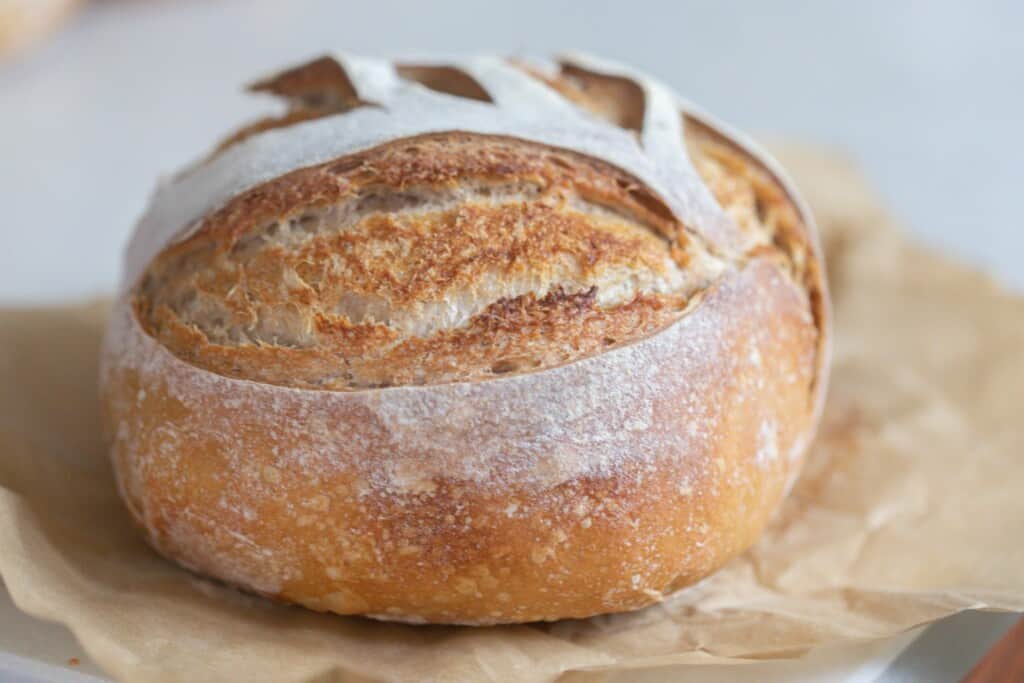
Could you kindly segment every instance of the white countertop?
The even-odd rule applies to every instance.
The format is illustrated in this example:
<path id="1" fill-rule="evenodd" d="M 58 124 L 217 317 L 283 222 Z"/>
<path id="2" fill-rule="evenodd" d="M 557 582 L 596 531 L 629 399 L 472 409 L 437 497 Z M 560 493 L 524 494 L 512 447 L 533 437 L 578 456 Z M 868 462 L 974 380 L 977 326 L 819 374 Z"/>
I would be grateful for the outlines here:
<path id="1" fill-rule="evenodd" d="M 238 85 L 264 72 L 336 48 L 372 54 L 460 51 L 542 54 L 568 50 L 590 51 L 634 64 L 663 78 L 691 99 L 742 128 L 833 145 L 857 159 L 906 225 L 924 240 L 989 269 L 1018 289 L 1024 289 L 1024 237 L 1019 210 L 1024 152 L 1024 41 L 1020 40 L 1024 3 L 944 0 L 926 3 L 862 2 L 581 2 L 538 0 L 494 3 L 448 0 L 416 3 L 385 0 L 358 3 L 306 2 L 107 0 L 93 4 L 57 37 L 0 68 L 0 199 L 4 208 L 0 262 L 0 304 L 35 303 L 111 292 L 116 281 L 120 250 L 157 177 L 195 157 L 235 124 L 273 108 L 267 99 L 243 96 Z M 884 680 L 952 680 L 960 676 L 1012 619 L 1005 615 L 967 614 L 933 628 L 890 666 Z M 11 657 L 33 657 L 39 643 L 73 644 L 68 632 L 20 617 L 4 601 L 8 621 L 0 620 L 0 678 L 9 681 Z M 22 671 L 25 682 L 47 678 Z"/>

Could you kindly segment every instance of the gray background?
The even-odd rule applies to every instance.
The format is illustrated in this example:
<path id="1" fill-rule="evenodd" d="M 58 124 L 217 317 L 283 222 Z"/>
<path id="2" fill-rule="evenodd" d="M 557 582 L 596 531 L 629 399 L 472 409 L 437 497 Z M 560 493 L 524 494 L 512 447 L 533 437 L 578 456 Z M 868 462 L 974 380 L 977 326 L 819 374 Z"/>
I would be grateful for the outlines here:
<path id="1" fill-rule="evenodd" d="M 239 86 L 256 75 L 332 48 L 374 54 L 444 51 L 547 53 L 568 49 L 592 51 L 647 69 L 722 118 L 758 135 L 789 135 L 838 147 L 857 159 L 906 225 L 927 241 L 995 271 L 1005 281 L 1024 289 L 1024 273 L 1015 262 L 1024 250 L 1020 211 L 1024 108 L 1023 3 L 954 1 L 884 2 L 661 2 L 473 1 L 467 0 L 323 2 L 105 1 L 78 18 L 61 35 L 13 63 L 0 65 L 0 179 L 5 247 L 0 254 L 0 301 L 39 300 L 107 292 L 115 285 L 119 251 L 156 178 L 197 155 L 234 124 L 272 107 L 271 101 L 242 95 Z"/>
<path id="2" fill-rule="evenodd" d="M 120 249 L 158 176 L 197 156 L 233 125 L 272 108 L 270 101 L 242 95 L 239 85 L 260 74 L 333 48 L 372 54 L 435 52 L 549 53 L 567 50 L 588 50 L 648 70 L 724 119 L 761 137 L 784 135 L 833 146 L 856 159 L 905 225 L 923 240 L 988 269 L 1013 287 L 1023 289 L 1020 161 L 1024 156 L 1024 3 L 952 1 L 706 2 L 585 2 L 514 0 L 496 3 L 469 0 L 317 2 L 107 0 L 93 4 L 53 39 L 0 68 L 0 194 L 4 245 L 0 253 L 0 303 L 31 303 L 104 294 L 115 287 Z M 889 680 L 954 680 L 1009 622 L 1006 616 L 966 615 L 933 629 L 890 668 Z"/>

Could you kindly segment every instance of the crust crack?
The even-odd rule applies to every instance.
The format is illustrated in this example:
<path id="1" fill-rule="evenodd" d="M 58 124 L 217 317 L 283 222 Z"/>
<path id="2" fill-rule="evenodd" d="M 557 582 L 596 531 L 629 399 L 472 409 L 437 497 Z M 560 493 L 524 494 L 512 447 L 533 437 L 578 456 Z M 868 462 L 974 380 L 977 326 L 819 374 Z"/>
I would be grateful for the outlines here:
<path id="1" fill-rule="evenodd" d="M 802 275 L 792 247 L 798 243 L 798 217 L 777 188 L 758 176 L 717 139 L 700 130 L 692 152 L 703 177 L 737 225 L 750 236 L 750 249 L 728 260 L 716 256 L 657 211 L 637 199 L 633 182 L 598 161 L 524 142 L 450 134 L 397 141 L 381 149 L 286 176 L 239 199 L 207 219 L 204 228 L 186 242 L 165 251 L 150 268 L 135 304 L 147 329 L 180 355 L 211 370 L 265 381 L 342 390 L 396 384 L 434 383 L 522 372 L 563 363 L 653 334 L 686 313 L 689 302 L 749 259 L 771 257 L 798 281 Z"/>

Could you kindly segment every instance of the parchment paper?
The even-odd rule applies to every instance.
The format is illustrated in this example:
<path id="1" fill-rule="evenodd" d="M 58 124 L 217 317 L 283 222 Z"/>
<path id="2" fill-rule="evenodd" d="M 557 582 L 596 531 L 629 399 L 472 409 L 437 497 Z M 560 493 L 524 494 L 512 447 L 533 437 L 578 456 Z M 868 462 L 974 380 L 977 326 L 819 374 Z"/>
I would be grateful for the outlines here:
<path id="1" fill-rule="evenodd" d="M 568 672 L 595 672 L 668 664 L 728 664 L 751 658 L 797 657 L 816 646 L 883 637 L 967 608 L 1024 609 L 1024 300 L 1002 291 L 985 277 L 907 242 L 848 165 L 819 151 L 789 147 L 778 151 L 820 219 L 829 262 L 836 321 L 834 374 L 823 429 L 804 475 L 759 545 L 711 578 L 653 608 L 629 614 L 546 625 L 486 628 L 400 626 L 324 615 L 269 603 L 194 576 L 157 557 L 138 539 L 117 497 L 97 427 L 96 360 L 105 304 L 0 312 L 0 574 L 18 605 L 29 613 L 68 625 L 94 659 L 119 679 L 145 681 L 222 681 L 436 680 L 551 681 Z"/>

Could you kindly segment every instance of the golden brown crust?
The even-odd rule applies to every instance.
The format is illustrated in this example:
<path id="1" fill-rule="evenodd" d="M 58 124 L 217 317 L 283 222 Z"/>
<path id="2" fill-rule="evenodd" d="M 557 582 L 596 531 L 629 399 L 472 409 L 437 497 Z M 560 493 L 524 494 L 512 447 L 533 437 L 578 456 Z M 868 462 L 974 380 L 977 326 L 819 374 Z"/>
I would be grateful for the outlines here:
<path id="1" fill-rule="evenodd" d="M 571 152 L 511 138 L 460 133 L 443 133 L 407 138 L 321 165 L 299 170 L 245 192 L 205 219 L 202 228 L 189 240 L 171 247 L 167 252 L 179 252 L 207 235 L 212 241 L 232 240 L 265 222 L 288 216 L 305 208 L 348 199 L 364 188 L 447 187 L 476 180 L 498 183 L 507 181 L 536 183 L 542 187 L 572 187 L 587 201 L 613 208 L 620 207 L 670 239 L 678 239 L 680 227 L 665 205 L 636 179 L 604 162 Z"/>
<path id="2" fill-rule="evenodd" d="M 361 102 L 349 77 L 334 59 L 326 56 L 307 63 L 298 68 L 287 70 L 269 78 L 254 83 L 248 87 L 252 92 L 263 92 L 286 98 L 291 101 L 293 107 L 320 110 L 324 113 L 358 106 Z"/>
<path id="3" fill-rule="evenodd" d="M 572 64 L 561 64 L 557 75 L 548 75 L 524 63 L 513 61 L 512 63 L 526 73 L 543 82 L 577 105 L 614 124 L 627 129 L 637 131 L 641 129 L 644 112 L 642 91 L 638 85 L 626 78 L 590 72 Z"/>
<path id="4" fill-rule="evenodd" d="M 243 194 L 210 217 L 192 238 L 165 251 L 150 268 L 136 304 L 143 324 L 181 358 L 218 373 L 293 386 L 335 389 L 480 378 L 511 371 L 543 368 L 647 336 L 671 321 L 714 275 L 697 269 L 701 249 L 633 179 L 600 162 L 530 143 L 464 134 L 441 134 L 406 140 L 291 174 Z M 736 224 L 797 271 L 813 261 L 793 258 L 793 249 L 805 249 L 798 215 L 776 182 L 709 131 L 701 129 L 691 140 L 696 166 Z M 506 299 L 534 308 L 554 290 L 574 294 L 621 282 L 602 275 L 619 272 L 648 286 L 614 300 L 551 319 L 551 311 L 540 307 L 529 319 L 584 333 L 579 339 L 505 326 L 489 344 L 481 345 L 478 330 L 495 320 L 493 304 Z M 411 334 L 393 321 L 420 316 L 460 297 L 472 302 L 460 318 Z M 486 278 L 526 283 L 526 288 L 480 292 L 477 283 Z"/>
<path id="5" fill-rule="evenodd" d="M 224 380 L 169 359 L 155 344 L 134 367 L 118 364 L 122 354 L 112 349 L 106 363 L 106 403 L 120 485 L 132 512 L 157 550 L 195 569 L 267 595 L 322 610 L 445 623 L 498 623 L 585 616 L 636 608 L 709 574 L 754 541 L 799 465 L 812 419 L 806 404 L 817 337 L 802 294 L 771 260 L 756 259 L 720 284 L 671 331 L 671 344 L 651 380 L 615 369 L 622 393 L 603 393 L 595 406 L 588 397 L 603 356 L 531 375 L 526 395 L 507 379 L 480 383 L 469 396 L 461 385 L 421 388 L 416 396 L 377 392 L 295 392 Z M 639 365 L 630 354 L 621 361 L 643 375 L 656 356 Z M 627 431 L 633 452 L 618 451 L 614 439 Z M 517 441 L 529 435 L 537 446 Z"/>
<path id="6" fill-rule="evenodd" d="M 816 367 L 818 375 L 826 374 L 829 351 L 829 297 L 822 253 L 812 226 L 804 222 L 796 205 L 796 199 L 790 196 L 778 177 L 734 141 L 697 119 L 687 118 L 687 126 L 690 131 L 687 140 L 698 170 L 720 203 L 743 230 L 759 229 L 767 232 L 776 251 L 784 255 L 786 267 L 794 279 L 804 287 L 818 334 Z M 812 387 L 811 396 L 823 397 L 817 388 L 824 385 L 824 378 L 819 378 Z"/>
<path id="7" fill-rule="evenodd" d="M 207 216 L 188 238 L 162 251 L 115 313 L 102 362 L 105 420 L 122 495 L 154 548 L 188 567 L 268 596 L 325 611 L 421 622 L 488 624 L 575 617 L 638 608 L 709 574 L 753 542 L 795 476 L 816 423 L 827 331 L 823 275 L 812 232 L 778 178 L 740 146 L 707 125 L 688 118 L 685 137 L 694 166 L 746 240 L 744 253 L 717 255 L 636 179 L 600 160 L 518 139 L 451 132 L 408 138 L 288 174 L 243 193 Z M 326 62 L 259 85 L 293 100 L 292 112 L 235 135 L 222 150 L 252 134 L 364 104 Z M 537 76 L 575 102 L 627 129 L 637 129 L 643 115 L 629 81 L 565 67 L 559 76 Z M 436 70 L 408 75 L 430 87 L 471 97 L 473 83 Z"/>
<path id="8" fill-rule="evenodd" d="M 395 66 L 398 75 L 404 79 L 417 82 L 432 90 L 456 96 L 484 102 L 492 102 L 488 93 L 472 78 L 456 68 L 445 66 L 414 64 L 400 64 Z"/>
<path id="9" fill-rule="evenodd" d="M 525 142 L 462 134 L 445 134 L 400 141 L 359 155 L 291 174 L 247 192 L 211 216 L 192 238 L 165 251 L 149 268 L 135 303 L 145 327 L 177 355 L 214 372 L 286 385 L 333 389 L 471 379 L 558 364 L 651 334 L 678 315 L 691 295 L 707 285 L 715 274 L 698 259 L 708 259 L 655 200 L 627 175 L 595 160 Z M 554 294 L 579 295 L 597 288 L 588 306 L 549 306 Z M 525 316 L 522 328 L 495 323 L 513 307 Z M 490 329 L 495 336 L 482 344 L 481 329 Z M 577 339 L 558 330 L 579 332 Z"/>

